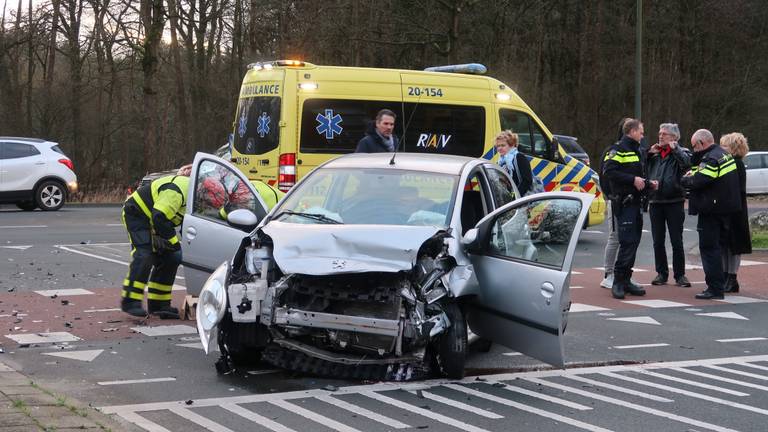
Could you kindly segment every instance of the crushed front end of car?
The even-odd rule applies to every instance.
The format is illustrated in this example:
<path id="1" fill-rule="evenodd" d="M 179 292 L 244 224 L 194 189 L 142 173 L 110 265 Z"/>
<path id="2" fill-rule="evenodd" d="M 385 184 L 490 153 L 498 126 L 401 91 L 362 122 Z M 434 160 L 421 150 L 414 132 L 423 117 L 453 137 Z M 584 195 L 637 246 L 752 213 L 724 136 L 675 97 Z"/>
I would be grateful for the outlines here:
<path id="1" fill-rule="evenodd" d="M 431 226 L 301 225 L 272 221 L 244 241 L 231 266 L 227 262 L 214 273 L 205 285 L 198 304 L 198 327 L 206 353 L 217 345 L 222 354 L 216 368 L 224 373 L 249 356 L 260 355 L 261 360 L 278 367 L 322 376 L 399 381 L 425 378 L 432 374 L 463 377 L 467 337 L 466 325 L 459 305 L 450 288 L 454 280 L 467 280 L 467 271 L 448 254 L 447 239 L 451 238 L 450 230 Z M 223 289 L 226 293 L 226 306 L 221 305 Z"/>

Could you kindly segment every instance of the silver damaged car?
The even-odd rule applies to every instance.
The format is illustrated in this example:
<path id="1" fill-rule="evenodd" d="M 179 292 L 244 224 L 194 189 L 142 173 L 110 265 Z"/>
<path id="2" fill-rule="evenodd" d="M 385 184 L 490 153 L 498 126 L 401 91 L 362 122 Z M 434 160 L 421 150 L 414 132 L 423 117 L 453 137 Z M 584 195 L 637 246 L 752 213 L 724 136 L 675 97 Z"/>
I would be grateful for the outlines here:
<path id="1" fill-rule="evenodd" d="M 351 154 L 329 161 L 309 173 L 270 212 L 241 172 L 224 160 L 198 152 L 194 162 L 187 210 L 182 227 L 184 266 L 188 292 L 198 296 L 197 326 L 206 354 L 217 349 L 221 354 L 216 369 L 225 374 L 240 362 L 256 356 L 278 367 L 324 376 L 360 379 L 412 380 L 435 375 L 463 377 L 469 332 L 559 367 L 564 365 L 563 337 L 570 305 L 569 280 L 576 244 L 593 196 L 570 192 L 548 192 L 519 198 L 509 176 L 491 161 L 463 157 L 420 154 Z"/>

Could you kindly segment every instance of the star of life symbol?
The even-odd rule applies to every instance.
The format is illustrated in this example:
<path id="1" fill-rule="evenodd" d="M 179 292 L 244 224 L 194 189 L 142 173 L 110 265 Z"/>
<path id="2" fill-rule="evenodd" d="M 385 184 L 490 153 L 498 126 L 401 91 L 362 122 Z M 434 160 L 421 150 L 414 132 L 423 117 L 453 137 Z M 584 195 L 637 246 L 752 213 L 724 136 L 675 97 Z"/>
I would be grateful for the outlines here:
<path id="1" fill-rule="evenodd" d="M 239 119 L 238 132 L 239 138 L 243 138 L 246 132 L 247 124 L 247 109 L 243 109 L 245 110 L 242 110 L 241 115 Z"/>
<path id="2" fill-rule="evenodd" d="M 271 120 L 270 116 L 267 115 L 266 112 L 262 112 L 261 116 L 258 119 L 257 134 L 262 138 L 269 133 L 270 129 L 269 125 Z"/>
<path id="3" fill-rule="evenodd" d="M 334 139 L 335 134 L 341 134 L 343 128 L 339 125 L 343 120 L 340 114 L 334 114 L 332 109 L 326 109 L 324 115 L 318 113 L 315 120 L 319 123 L 316 129 L 317 133 L 321 135 L 324 134 L 326 139 Z"/>
<path id="4" fill-rule="evenodd" d="M 336 259 L 338 260 L 333 260 L 332 263 L 333 269 L 338 270 L 344 269 L 346 266 L 346 261 L 341 259 Z"/>

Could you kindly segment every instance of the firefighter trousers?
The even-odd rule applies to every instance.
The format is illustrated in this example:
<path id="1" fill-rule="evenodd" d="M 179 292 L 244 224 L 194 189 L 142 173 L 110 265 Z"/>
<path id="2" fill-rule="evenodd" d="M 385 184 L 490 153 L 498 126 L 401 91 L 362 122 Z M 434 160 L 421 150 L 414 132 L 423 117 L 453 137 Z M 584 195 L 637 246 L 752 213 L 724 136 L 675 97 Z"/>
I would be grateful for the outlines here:
<path id="1" fill-rule="evenodd" d="M 152 244 L 152 227 L 149 219 L 137 205 L 127 202 L 123 209 L 122 218 L 128 234 L 131 245 L 131 260 L 128 273 L 123 283 L 122 297 L 131 300 L 143 300 L 145 288 L 147 291 L 149 309 L 169 304 L 177 270 L 181 262 L 181 251 L 154 251 Z"/>

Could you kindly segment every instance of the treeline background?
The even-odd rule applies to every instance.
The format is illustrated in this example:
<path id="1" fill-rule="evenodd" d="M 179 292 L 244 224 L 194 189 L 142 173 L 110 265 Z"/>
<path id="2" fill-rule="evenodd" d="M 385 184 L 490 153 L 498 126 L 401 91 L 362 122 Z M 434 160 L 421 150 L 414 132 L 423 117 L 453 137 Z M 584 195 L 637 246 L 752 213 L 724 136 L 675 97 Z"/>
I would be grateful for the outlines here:
<path id="1" fill-rule="evenodd" d="M 148 171 L 174 167 L 191 159 L 197 150 L 212 151 L 225 143 L 233 121 L 239 85 L 247 65 L 253 61 L 292 58 L 328 65 L 350 65 L 416 69 L 448 63 L 482 62 L 490 73 L 511 86 L 528 102 L 553 132 L 575 135 L 594 160 L 615 137 L 618 119 L 633 115 L 636 0 L 44 0 L 6 0 L 0 27 L 0 135 L 34 136 L 57 141 L 73 159 L 84 190 L 126 186 Z M 659 122 L 679 122 L 686 140 L 696 128 L 708 128 L 718 135 L 738 130 L 748 136 L 752 149 L 765 148 L 763 142 L 768 136 L 768 5 L 765 0 L 644 0 L 643 5 L 643 116 L 649 139 L 654 140 Z"/>

